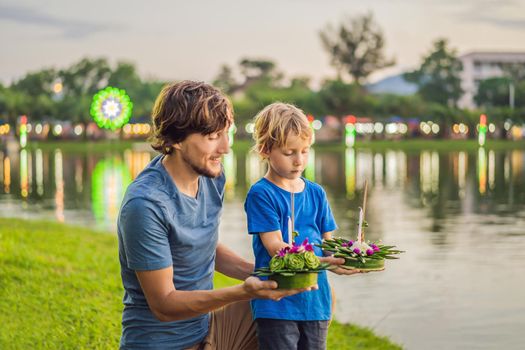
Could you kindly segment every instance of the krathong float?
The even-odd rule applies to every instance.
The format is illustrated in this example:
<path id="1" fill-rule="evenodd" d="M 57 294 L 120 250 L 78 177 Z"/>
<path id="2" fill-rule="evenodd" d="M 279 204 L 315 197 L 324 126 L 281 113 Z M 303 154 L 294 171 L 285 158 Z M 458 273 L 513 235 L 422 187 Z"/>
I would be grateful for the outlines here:
<path id="1" fill-rule="evenodd" d="M 324 240 L 320 247 L 326 252 L 332 253 L 334 257 L 344 258 L 345 262 L 342 267 L 364 271 L 375 271 L 384 269 L 386 259 L 399 259 L 395 255 L 405 252 L 394 248 L 397 248 L 392 245 L 385 245 L 378 242 L 365 241 L 365 236 L 364 227 L 368 227 L 368 223 L 364 219 L 366 209 L 367 183 L 365 180 L 365 186 L 363 203 L 363 207 L 359 207 L 359 216 L 357 238 L 356 240 L 349 240 L 341 237 Z"/>

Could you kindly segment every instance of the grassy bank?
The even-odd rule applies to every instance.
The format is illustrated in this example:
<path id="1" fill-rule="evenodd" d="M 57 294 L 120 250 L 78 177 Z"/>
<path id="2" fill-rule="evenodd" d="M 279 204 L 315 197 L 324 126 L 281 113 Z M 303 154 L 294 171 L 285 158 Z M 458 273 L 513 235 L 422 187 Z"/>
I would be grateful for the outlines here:
<path id="1" fill-rule="evenodd" d="M 121 302 L 123 290 L 121 286 L 117 254 L 117 241 L 114 235 L 97 233 L 84 228 L 74 227 L 53 223 L 0 218 L 0 325 L 0 349 L 117 349 L 121 328 L 120 323 L 122 306 Z M 334 322 L 329 332 L 329 349 L 400 349 L 386 339 L 375 335 L 370 330 Z M 216 287 L 223 287 L 236 282 L 223 276 L 216 276 Z"/>
<path id="2" fill-rule="evenodd" d="M 387 140 L 357 141 L 353 149 L 369 149 L 374 151 L 395 150 L 401 150 L 409 152 L 418 152 L 422 150 L 433 150 L 446 152 L 451 151 L 477 151 L 479 147 L 477 140 L 433 140 L 412 139 L 399 141 Z M 127 140 L 123 141 L 118 140 L 110 141 L 105 141 L 94 142 L 72 141 L 30 142 L 28 146 L 31 149 L 41 149 L 46 151 L 60 148 L 63 152 L 76 153 L 89 152 L 120 151 L 133 148 L 139 145 L 138 149 L 145 150 L 151 150 L 147 143 L 143 142 L 138 143 Z M 488 140 L 484 148 L 490 150 L 500 150 L 525 149 L 525 141 L 492 140 Z M 321 151 L 341 151 L 346 149 L 346 146 L 340 142 L 319 142 L 314 145 L 314 148 Z M 253 145 L 252 140 L 236 140 L 232 148 L 234 151 L 243 153 L 249 150 Z"/>
<path id="3" fill-rule="evenodd" d="M 133 147 L 134 142 L 127 140 L 114 140 L 92 141 L 73 141 L 68 140 L 64 141 L 56 141 L 34 142 L 29 142 L 27 147 L 30 149 L 40 149 L 44 151 L 51 151 L 57 148 L 60 148 L 62 152 L 67 153 L 100 152 L 111 151 L 122 151 Z"/>
<path id="4" fill-rule="evenodd" d="M 374 151 L 395 150 L 402 150 L 408 152 L 418 152 L 425 150 L 444 152 L 457 151 L 477 151 L 480 147 L 477 140 L 433 140 L 411 139 L 409 140 L 377 140 L 356 142 L 354 149 L 369 149 Z M 502 150 L 525 149 L 525 141 L 492 140 L 488 140 L 484 147 L 486 150 Z M 315 146 L 316 149 L 323 150 L 343 150 L 346 148 L 343 144 L 321 143 Z"/>

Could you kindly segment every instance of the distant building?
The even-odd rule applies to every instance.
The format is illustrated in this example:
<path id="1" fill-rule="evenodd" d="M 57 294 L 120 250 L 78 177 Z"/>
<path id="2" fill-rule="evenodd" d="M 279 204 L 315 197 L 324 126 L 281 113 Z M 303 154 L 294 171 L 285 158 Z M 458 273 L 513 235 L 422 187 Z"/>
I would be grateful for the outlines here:
<path id="1" fill-rule="evenodd" d="M 418 87 L 415 83 L 408 82 L 403 78 L 403 74 L 396 74 L 398 75 L 389 76 L 378 81 L 374 83 L 368 84 L 366 87 L 369 92 L 375 94 L 386 94 L 407 95 L 411 95 L 417 93 Z"/>
<path id="2" fill-rule="evenodd" d="M 463 65 L 463 70 L 461 74 L 461 86 L 464 92 L 458 103 L 459 107 L 464 108 L 475 108 L 476 106 L 474 99 L 480 82 L 485 79 L 503 76 L 502 66 L 506 64 L 525 64 L 525 52 L 473 52 L 460 56 L 459 58 Z"/>

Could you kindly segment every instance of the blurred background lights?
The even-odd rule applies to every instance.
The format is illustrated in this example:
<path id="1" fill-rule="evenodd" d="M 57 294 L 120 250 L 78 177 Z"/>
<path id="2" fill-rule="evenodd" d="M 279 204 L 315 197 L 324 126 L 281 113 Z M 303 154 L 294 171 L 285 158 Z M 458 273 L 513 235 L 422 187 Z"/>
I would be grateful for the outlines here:
<path id="1" fill-rule="evenodd" d="M 83 126 L 79 124 L 74 127 L 74 131 L 75 135 L 80 136 L 82 134 L 83 130 Z"/>
<path id="2" fill-rule="evenodd" d="M 245 125 L 245 131 L 250 134 L 252 134 L 254 132 L 255 124 L 251 122 L 250 122 Z"/>
<path id="3" fill-rule="evenodd" d="M 313 129 L 318 130 L 320 130 L 322 126 L 322 122 L 321 121 L 316 119 L 316 120 L 313 121 L 312 124 Z"/>
<path id="4" fill-rule="evenodd" d="M 58 94 L 62 92 L 63 88 L 63 86 L 61 82 L 55 82 L 53 85 L 52 89 L 55 94 Z"/>
<path id="5" fill-rule="evenodd" d="M 61 134 L 63 130 L 62 125 L 58 124 L 53 127 L 53 135 L 57 136 Z"/>

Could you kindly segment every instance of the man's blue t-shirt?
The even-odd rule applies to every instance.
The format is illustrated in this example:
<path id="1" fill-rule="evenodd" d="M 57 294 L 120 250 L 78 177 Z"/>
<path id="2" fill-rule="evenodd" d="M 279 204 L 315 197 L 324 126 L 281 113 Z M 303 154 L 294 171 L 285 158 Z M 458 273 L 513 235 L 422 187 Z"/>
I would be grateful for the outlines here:
<path id="1" fill-rule="evenodd" d="M 225 180 L 223 175 L 215 179 L 204 177 L 199 177 L 199 187 L 196 199 L 179 192 L 175 184 L 161 162 L 164 156 L 157 156 L 138 176 L 128 188 L 121 207 L 118 222 L 119 257 L 123 284 L 125 289 L 121 344 L 121 349 L 184 349 L 202 340 L 208 334 L 209 314 L 186 320 L 171 322 L 160 322 L 151 312 L 134 271 L 156 270 L 173 266 L 173 282 L 176 290 L 213 290 L 213 279 L 219 220 L 222 208 Z"/>
<path id="2" fill-rule="evenodd" d="M 256 268 L 268 266 L 271 258 L 257 233 L 280 230 L 283 235 L 283 241 L 287 242 L 288 232 L 288 219 L 291 215 L 291 193 L 277 186 L 264 177 L 256 183 L 250 189 L 245 202 L 245 210 L 247 214 L 248 232 L 253 235 L 252 240 Z M 265 318 L 302 321 L 329 320 L 331 315 L 331 294 L 325 270 L 318 275 L 319 290 L 297 294 L 277 301 L 258 299 L 251 302 L 254 319 Z M 300 235 L 294 239 L 300 243 L 307 237 L 311 244 L 321 243 L 323 233 L 335 230 L 337 227 L 324 191 L 320 185 L 303 178 L 305 185 L 304 191 L 294 194 L 295 229 Z M 314 246 L 315 255 L 322 256 L 322 249 Z"/>

